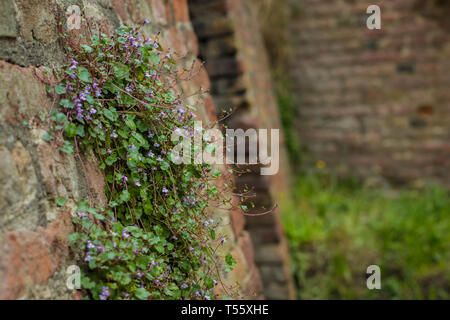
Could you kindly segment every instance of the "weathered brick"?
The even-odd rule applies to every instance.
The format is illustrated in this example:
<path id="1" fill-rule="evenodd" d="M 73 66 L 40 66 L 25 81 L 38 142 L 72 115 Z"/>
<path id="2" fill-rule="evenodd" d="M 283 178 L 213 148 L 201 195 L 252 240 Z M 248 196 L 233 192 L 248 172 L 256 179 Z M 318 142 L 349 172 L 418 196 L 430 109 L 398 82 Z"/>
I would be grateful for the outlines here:
<path id="1" fill-rule="evenodd" d="M 66 258 L 69 252 L 66 235 L 73 229 L 69 213 L 62 213 L 61 218 L 44 228 L 39 228 L 36 232 L 23 230 L 13 231 L 3 235 L 0 247 L 0 271 L 2 275 L 2 280 L 0 283 L 0 299 L 18 299 L 24 294 L 28 286 L 35 284 L 44 284 L 54 274 L 62 260 Z"/>
<path id="2" fill-rule="evenodd" d="M 0 37 L 4 37 L 15 38 L 18 36 L 18 31 L 16 18 L 16 14 L 13 0 L 5 0 L 0 3 Z"/>
<path id="3" fill-rule="evenodd" d="M 189 21 L 189 15 L 188 4 L 187 0 L 173 0 L 172 5 L 173 5 L 174 17 L 176 22 L 185 22 Z"/>

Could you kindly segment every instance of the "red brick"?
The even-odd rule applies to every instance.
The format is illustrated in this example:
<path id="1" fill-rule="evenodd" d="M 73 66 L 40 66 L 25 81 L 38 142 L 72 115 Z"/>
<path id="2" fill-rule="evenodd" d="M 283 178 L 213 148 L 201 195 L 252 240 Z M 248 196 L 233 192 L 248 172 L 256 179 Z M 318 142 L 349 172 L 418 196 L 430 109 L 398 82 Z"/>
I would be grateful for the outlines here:
<path id="1" fill-rule="evenodd" d="M 173 5 L 174 17 L 176 22 L 185 22 L 189 21 L 189 13 L 187 0 L 173 0 Z"/>
<path id="2" fill-rule="evenodd" d="M 67 256 L 69 252 L 67 240 L 67 235 L 73 228 L 71 223 L 70 214 L 66 212 L 60 216 L 60 218 L 50 224 L 45 228 L 38 228 L 35 232 L 31 231 L 12 231 L 3 236 L 0 248 L 0 269 L 3 278 L 0 284 L 0 299 L 18 299 L 23 295 L 27 286 L 31 284 L 45 284 L 48 278 L 52 276 L 59 266 L 61 261 Z"/>

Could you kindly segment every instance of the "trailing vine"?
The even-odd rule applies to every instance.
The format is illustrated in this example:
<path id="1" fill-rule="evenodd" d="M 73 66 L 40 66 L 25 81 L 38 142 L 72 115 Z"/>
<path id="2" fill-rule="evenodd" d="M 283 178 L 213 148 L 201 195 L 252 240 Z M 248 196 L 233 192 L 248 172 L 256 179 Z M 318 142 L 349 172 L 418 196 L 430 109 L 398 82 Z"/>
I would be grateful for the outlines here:
<path id="1" fill-rule="evenodd" d="M 220 281 L 220 267 L 216 263 L 216 251 L 226 238 L 216 239 L 215 228 L 219 222 L 213 220 L 208 212 L 211 204 L 228 202 L 219 191 L 216 181 L 223 173 L 206 164 L 175 164 L 169 160 L 170 152 L 176 143 L 169 138 L 176 128 L 186 130 L 193 135 L 194 107 L 188 105 L 175 88 L 178 74 L 176 63 L 171 54 L 164 51 L 156 38 L 143 38 L 138 28 L 121 26 L 111 37 L 102 33 L 91 36 L 80 50 L 74 52 L 61 83 L 55 86 L 55 91 L 61 98 L 57 110 L 52 110 L 51 117 L 58 124 L 46 135 L 48 140 L 62 141 L 61 152 L 80 154 L 84 150 L 92 150 L 98 158 L 106 180 L 105 192 L 108 199 L 107 208 L 92 208 L 87 198 L 79 202 L 74 222 L 78 231 L 70 236 L 71 247 L 83 258 L 84 264 L 81 285 L 91 299 L 213 299 L 213 289 Z M 230 270 L 236 263 L 229 253 L 225 259 L 225 269 Z M 61 206 L 65 200 L 58 197 L 57 201 Z"/>

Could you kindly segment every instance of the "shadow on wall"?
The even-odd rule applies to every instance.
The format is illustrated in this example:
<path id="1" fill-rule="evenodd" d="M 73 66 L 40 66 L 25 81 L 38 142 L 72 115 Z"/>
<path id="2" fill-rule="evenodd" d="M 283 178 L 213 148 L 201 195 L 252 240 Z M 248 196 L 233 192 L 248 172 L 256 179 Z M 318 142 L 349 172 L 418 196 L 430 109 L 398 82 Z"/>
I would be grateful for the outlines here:
<path id="1" fill-rule="evenodd" d="M 232 115 L 227 118 L 224 124 L 230 128 L 240 128 L 244 130 L 251 128 L 280 128 L 278 109 L 273 92 L 273 86 L 258 22 L 249 2 L 237 0 L 190 0 L 189 5 L 192 22 L 199 41 L 200 49 L 199 58 L 203 60 L 211 80 L 211 91 L 219 118 L 226 111 L 233 110 Z M 293 284 L 289 270 L 287 246 L 279 218 L 279 213 L 277 209 L 272 213 L 262 216 L 250 216 L 272 209 L 279 200 L 274 189 L 280 193 L 287 187 L 286 171 L 273 177 L 261 176 L 257 167 L 241 167 L 237 170 L 250 172 L 236 177 L 236 183 L 240 192 L 246 189 L 253 190 L 257 196 L 249 200 L 255 205 L 253 209 L 250 204 L 245 228 L 250 234 L 255 250 L 254 255 L 264 286 L 264 297 L 270 299 L 292 299 L 294 295 Z M 280 158 L 280 163 L 286 163 L 286 158 Z M 249 270 L 256 274 L 258 270 Z"/>

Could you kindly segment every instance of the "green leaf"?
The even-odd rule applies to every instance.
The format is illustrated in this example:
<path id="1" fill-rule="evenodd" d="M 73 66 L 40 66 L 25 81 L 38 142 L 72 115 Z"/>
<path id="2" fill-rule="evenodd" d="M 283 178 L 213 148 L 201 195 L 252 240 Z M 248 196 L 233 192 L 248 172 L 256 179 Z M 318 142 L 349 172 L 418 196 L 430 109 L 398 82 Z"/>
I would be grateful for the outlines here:
<path id="1" fill-rule="evenodd" d="M 160 58 L 156 53 L 152 52 L 151 52 L 149 56 L 150 61 L 155 64 L 159 64 L 160 62 Z"/>
<path id="2" fill-rule="evenodd" d="M 120 79 L 124 78 L 128 76 L 129 72 L 130 71 L 128 66 L 119 63 L 115 65 L 113 69 L 115 76 Z"/>
<path id="3" fill-rule="evenodd" d="M 69 99 L 62 99 L 59 104 L 64 107 L 74 108 L 72 107 L 74 107 L 74 103 L 73 102 L 68 100 Z"/>
<path id="4" fill-rule="evenodd" d="M 147 300 L 150 295 L 150 294 L 146 289 L 142 288 L 137 288 L 135 292 L 135 295 L 138 299 L 143 300 Z"/>
<path id="5" fill-rule="evenodd" d="M 77 75 L 80 80 L 87 83 L 92 83 L 91 75 L 90 74 L 88 70 L 84 67 L 81 66 L 77 68 Z"/>
<path id="6" fill-rule="evenodd" d="M 72 154 L 74 150 L 73 147 L 73 146 L 70 141 L 66 141 L 65 140 L 64 145 L 60 150 L 68 154 Z"/>
<path id="7" fill-rule="evenodd" d="M 122 200 L 122 202 L 126 202 L 130 199 L 130 195 L 128 191 L 127 190 L 123 190 L 120 196 L 120 200 Z"/>
<path id="8" fill-rule="evenodd" d="M 109 120 L 114 121 L 117 119 L 116 113 L 112 111 L 109 109 L 105 109 L 104 108 L 103 113 Z"/>
<path id="9" fill-rule="evenodd" d="M 84 137 L 85 136 L 84 127 L 83 125 L 78 125 L 76 131 L 76 135 L 78 135 L 82 137 Z"/>
<path id="10" fill-rule="evenodd" d="M 82 47 L 87 53 L 91 53 L 93 51 L 92 47 L 82 44 L 84 45 L 79 46 Z"/>
<path id="11" fill-rule="evenodd" d="M 210 279 L 212 278 L 208 276 L 205 280 L 205 284 L 206 284 L 208 289 L 210 289 L 214 287 L 214 283 L 212 279 Z"/>
<path id="12" fill-rule="evenodd" d="M 65 128 L 65 132 L 68 137 L 71 138 L 75 136 L 77 132 L 77 126 L 73 123 L 67 122 Z"/>
<path id="13" fill-rule="evenodd" d="M 62 123 L 64 123 L 65 122 L 67 118 L 65 114 L 60 112 L 58 113 L 57 113 L 55 117 L 57 122 Z"/>
<path id="14" fill-rule="evenodd" d="M 114 154 L 111 155 L 105 159 L 106 164 L 109 166 L 110 166 L 117 161 L 117 156 Z"/>
<path id="15" fill-rule="evenodd" d="M 97 284 L 93 281 L 91 281 L 88 277 L 82 276 L 81 279 L 81 284 L 83 288 L 88 289 L 93 289 L 95 286 Z"/>
<path id="16" fill-rule="evenodd" d="M 126 119 L 125 122 L 128 127 L 132 130 L 135 131 L 136 129 L 136 125 L 132 119 Z"/>
<path id="17" fill-rule="evenodd" d="M 232 256 L 230 253 L 228 253 L 225 258 L 226 265 L 225 266 L 225 271 L 229 272 L 230 271 L 232 270 L 235 265 L 236 267 L 237 262 L 236 261 Z"/>
<path id="18" fill-rule="evenodd" d="M 55 199 L 58 206 L 62 206 L 60 207 L 64 206 L 67 201 L 68 200 L 63 197 L 56 197 L 56 199 Z"/>
<path id="19" fill-rule="evenodd" d="M 89 204 L 87 200 L 80 200 L 77 204 L 77 210 L 80 211 L 87 211 L 89 208 Z"/>
<path id="20" fill-rule="evenodd" d="M 168 162 L 164 161 L 162 161 L 160 166 L 162 170 L 166 170 L 165 171 L 169 169 L 170 166 Z"/>
<path id="21" fill-rule="evenodd" d="M 221 176 L 222 174 L 222 172 L 218 170 L 214 170 L 213 174 L 211 175 L 215 178 L 217 178 Z"/>
<path id="22" fill-rule="evenodd" d="M 51 134 L 45 133 L 42 137 L 44 140 L 49 141 L 53 140 L 53 136 L 49 135 Z"/>
<path id="23" fill-rule="evenodd" d="M 63 94 L 67 93 L 66 92 L 66 89 L 63 87 L 59 85 L 56 85 L 55 88 L 55 92 L 60 95 Z"/>

